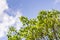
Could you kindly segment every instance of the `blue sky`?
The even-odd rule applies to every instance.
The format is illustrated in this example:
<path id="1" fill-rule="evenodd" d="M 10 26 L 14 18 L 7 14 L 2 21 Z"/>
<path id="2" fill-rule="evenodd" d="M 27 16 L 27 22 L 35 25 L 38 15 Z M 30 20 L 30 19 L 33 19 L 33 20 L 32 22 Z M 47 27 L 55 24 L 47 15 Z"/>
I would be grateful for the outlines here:
<path id="1" fill-rule="evenodd" d="M 41 10 L 45 10 L 56 9 L 60 9 L 59 4 L 60 6 L 60 3 L 55 3 L 56 0 L 7 0 L 7 1 L 9 8 L 10 8 L 16 11 L 17 10 L 19 10 L 23 12 L 21 13 L 25 16 L 32 17 L 36 17 L 37 13 Z"/>
<path id="2" fill-rule="evenodd" d="M 20 22 L 18 17 L 22 16 L 22 15 L 27 17 L 30 18 L 34 18 L 39 14 L 37 13 L 41 10 L 52 10 L 53 9 L 60 10 L 60 0 L 0 0 L 0 32 L 1 36 L 0 34 L 0 40 L 7 40 L 6 34 L 9 27 L 9 26 L 13 25 L 13 26 L 17 27 L 18 30 L 20 25 L 20 28 L 22 26 L 21 22 Z"/>

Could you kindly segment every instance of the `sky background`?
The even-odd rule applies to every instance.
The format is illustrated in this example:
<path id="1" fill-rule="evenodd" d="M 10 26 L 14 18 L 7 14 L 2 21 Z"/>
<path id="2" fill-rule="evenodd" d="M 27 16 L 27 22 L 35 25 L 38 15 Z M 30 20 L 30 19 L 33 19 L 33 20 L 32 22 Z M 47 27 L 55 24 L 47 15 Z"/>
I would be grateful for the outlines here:
<path id="1" fill-rule="evenodd" d="M 17 31 L 19 28 L 20 27 L 22 27 L 22 23 L 20 22 L 18 17 L 23 16 L 25 16 L 29 18 L 34 18 L 39 14 L 37 13 L 41 10 L 52 10 L 53 9 L 60 10 L 60 0 L 0 0 L 0 40 L 7 40 L 7 35 L 6 37 L 7 31 L 8 29 L 11 25 L 16 27 Z"/>

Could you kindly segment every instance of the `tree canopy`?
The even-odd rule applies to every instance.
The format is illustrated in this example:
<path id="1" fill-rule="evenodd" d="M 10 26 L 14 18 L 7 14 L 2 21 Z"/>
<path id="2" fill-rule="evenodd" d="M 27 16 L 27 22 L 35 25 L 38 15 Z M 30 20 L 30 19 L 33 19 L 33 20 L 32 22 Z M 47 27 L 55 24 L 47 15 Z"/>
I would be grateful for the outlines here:
<path id="1" fill-rule="evenodd" d="M 27 19 L 29 18 L 22 16 L 19 18 L 23 25 L 24 26 L 17 31 L 14 27 L 10 27 L 10 28 L 7 35 L 8 39 L 9 40 L 23 40 L 21 39 L 30 40 L 59 40 L 60 38 L 60 11 L 54 10 L 48 11 L 42 10 L 42 12 L 41 10 L 36 18 Z"/>

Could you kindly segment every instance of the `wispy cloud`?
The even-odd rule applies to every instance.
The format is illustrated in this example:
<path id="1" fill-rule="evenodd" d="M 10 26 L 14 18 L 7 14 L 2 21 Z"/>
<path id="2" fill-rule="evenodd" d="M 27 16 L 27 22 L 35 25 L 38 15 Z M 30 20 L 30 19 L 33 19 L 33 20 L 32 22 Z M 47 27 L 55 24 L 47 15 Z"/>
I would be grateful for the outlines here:
<path id="1" fill-rule="evenodd" d="M 11 16 L 9 16 L 6 12 L 5 14 L 4 10 L 9 9 L 8 4 L 7 6 L 6 0 L 0 0 L 0 38 L 4 36 L 5 36 L 5 34 L 7 31 L 9 26 L 16 24 L 18 30 L 18 26 L 19 28 L 22 24 L 19 22 L 19 18 L 17 18 L 21 16 L 21 12 L 19 11 L 14 12 L 16 13 L 16 16 L 15 17 Z"/>
<path id="2" fill-rule="evenodd" d="M 55 4 L 60 3 L 60 0 L 54 0 Z"/>

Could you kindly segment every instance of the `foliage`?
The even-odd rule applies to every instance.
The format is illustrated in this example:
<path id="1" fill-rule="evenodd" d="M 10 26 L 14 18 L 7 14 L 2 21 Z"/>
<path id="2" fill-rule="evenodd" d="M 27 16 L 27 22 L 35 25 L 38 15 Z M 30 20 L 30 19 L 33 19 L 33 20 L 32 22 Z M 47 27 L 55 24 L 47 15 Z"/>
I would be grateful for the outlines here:
<path id="1" fill-rule="evenodd" d="M 15 30 L 12 26 L 10 29 L 7 36 L 8 36 L 8 40 L 23 40 L 21 39 L 25 38 L 25 40 L 43 40 L 41 39 L 47 40 L 45 39 L 50 40 L 55 40 L 53 39 L 58 40 L 60 39 L 60 31 L 59 33 L 60 29 L 60 12 L 56 10 L 48 11 L 42 10 L 42 12 L 41 10 L 36 18 L 29 19 L 26 17 L 22 16 L 19 18 L 22 23 L 24 27 L 22 28 L 17 32 L 16 29 Z M 12 35 L 13 32 L 14 35 Z M 47 37 L 49 38 L 44 38 Z M 12 31 L 11 29 L 12 27 Z M 13 31 L 13 29 L 14 29 L 14 30 Z"/>

